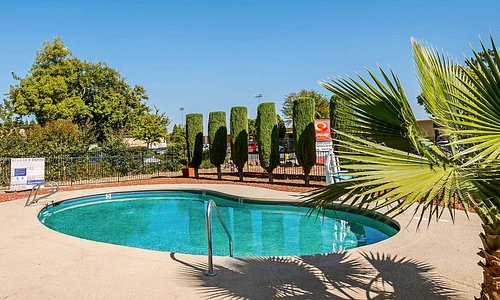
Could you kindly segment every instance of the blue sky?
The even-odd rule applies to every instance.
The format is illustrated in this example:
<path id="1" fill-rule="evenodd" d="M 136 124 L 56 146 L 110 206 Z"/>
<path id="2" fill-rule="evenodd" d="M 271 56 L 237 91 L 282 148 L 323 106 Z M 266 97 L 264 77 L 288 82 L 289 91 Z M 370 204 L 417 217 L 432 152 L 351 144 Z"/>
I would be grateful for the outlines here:
<path id="1" fill-rule="evenodd" d="M 0 93 L 5 94 L 14 82 L 10 72 L 25 76 L 31 65 L 37 50 L 44 41 L 59 36 L 74 55 L 84 60 L 103 61 L 120 71 L 130 84 L 141 84 L 146 88 L 150 97 L 149 105 L 155 105 L 177 124 L 181 118 L 180 107 L 184 107 L 186 112 L 203 112 L 208 119 L 208 112 L 218 110 L 229 111 L 232 106 L 243 105 L 248 106 L 250 116 L 255 116 L 257 101 L 254 95 L 263 93 L 262 101 L 273 101 L 280 109 L 285 95 L 303 88 L 316 90 L 328 95 L 317 83 L 330 77 L 363 74 L 366 68 L 392 68 L 400 78 L 418 118 L 425 118 L 425 113 L 416 103 L 415 97 L 420 93 L 411 54 L 410 37 L 426 41 L 461 61 L 467 56 L 471 56 L 471 45 L 478 49 L 480 36 L 485 42 L 490 34 L 500 43 L 500 1 L 322 1 L 246 1 L 242 0 L 194 1 L 103 1 L 1 0 L 0 5 Z"/>

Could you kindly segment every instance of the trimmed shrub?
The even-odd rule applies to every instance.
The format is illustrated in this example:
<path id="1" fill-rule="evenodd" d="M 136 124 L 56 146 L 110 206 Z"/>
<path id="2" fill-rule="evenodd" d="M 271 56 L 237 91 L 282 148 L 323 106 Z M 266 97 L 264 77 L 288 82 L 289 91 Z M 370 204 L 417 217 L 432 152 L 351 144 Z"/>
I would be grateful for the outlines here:
<path id="1" fill-rule="evenodd" d="M 203 115 L 198 113 L 186 114 L 186 133 L 188 152 L 188 163 L 189 167 L 193 167 L 195 170 L 195 177 L 198 178 L 199 176 L 198 170 L 200 165 L 202 161 L 203 147 Z"/>
<path id="2" fill-rule="evenodd" d="M 261 167 L 265 169 L 268 173 L 270 183 L 273 183 L 273 171 L 279 164 L 280 159 L 279 152 L 279 130 L 277 122 L 277 118 L 275 108 L 275 104 L 270 102 L 260 103 L 257 112 L 257 119 L 256 123 L 257 141 L 259 152 L 259 158 Z"/>
<path id="3" fill-rule="evenodd" d="M 338 123 L 338 119 L 335 117 L 337 116 L 338 104 L 336 97 L 333 95 L 330 99 L 329 107 L 329 111 L 330 127 L 333 132 L 334 128 L 335 130 L 339 129 Z M 332 133 L 332 138 L 334 138 L 334 136 Z"/>
<path id="4" fill-rule="evenodd" d="M 304 97 L 305 98 L 298 98 L 294 101 L 293 108 L 293 130 L 294 136 L 295 154 L 299 164 L 302 166 L 305 177 L 305 184 L 309 186 L 309 175 L 312 168 L 316 162 L 316 155 L 315 132 L 314 122 L 315 110 L 315 103 L 313 99 Z"/>
<path id="5" fill-rule="evenodd" d="M 330 100 L 330 124 L 332 131 L 336 130 L 353 134 L 357 134 L 353 129 L 356 125 L 356 114 L 340 97 L 333 95 Z M 334 140 L 334 144 L 337 136 L 333 131 L 332 136 Z"/>
<path id="6" fill-rule="evenodd" d="M 217 112 L 212 112 L 209 114 L 208 135 L 210 146 L 210 163 L 217 167 L 217 171 L 218 179 L 221 180 L 221 164 L 224 163 L 227 151 L 227 131 L 226 114 L 222 110 Z"/>
<path id="7" fill-rule="evenodd" d="M 231 158 L 236 166 L 237 167 L 240 181 L 243 181 L 243 169 L 245 164 L 248 160 L 248 126 L 247 107 L 234 107 L 231 109 L 230 120 L 231 146 Z"/>

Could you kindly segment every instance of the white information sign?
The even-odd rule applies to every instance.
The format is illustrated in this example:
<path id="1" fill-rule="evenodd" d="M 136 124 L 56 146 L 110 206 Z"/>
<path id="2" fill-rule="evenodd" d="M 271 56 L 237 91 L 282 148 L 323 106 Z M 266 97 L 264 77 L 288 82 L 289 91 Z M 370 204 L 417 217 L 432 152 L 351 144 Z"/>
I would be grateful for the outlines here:
<path id="1" fill-rule="evenodd" d="M 45 166 L 45 158 L 11 158 L 11 173 L 10 190 L 23 190 L 30 189 L 34 186 L 38 184 L 42 184 L 46 181 L 44 180 Z"/>
<path id="2" fill-rule="evenodd" d="M 319 152 L 328 152 L 333 150 L 333 143 L 330 139 L 329 141 L 316 141 L 316 151 Z M 318 153 L 318 155 L 322 154 L 324 153 Z"/>

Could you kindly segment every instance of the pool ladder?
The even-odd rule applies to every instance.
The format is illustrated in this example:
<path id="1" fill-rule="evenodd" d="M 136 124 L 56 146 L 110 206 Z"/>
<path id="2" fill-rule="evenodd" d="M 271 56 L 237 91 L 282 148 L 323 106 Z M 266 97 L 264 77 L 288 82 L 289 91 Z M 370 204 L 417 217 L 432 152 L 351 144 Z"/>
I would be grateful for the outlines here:
<path id="1" fill-rule="evenodd" d="M 211 223 L 211 213 L 212 209 L 214 210 L 229 239 L 229 251 L 231 258 L 233 255 L 233 244 L 231 235 L 228 229 L 222 219 L 217 209 L 217 205 L 214 201 L 210 199 L 207 206 L 206 211 L 206 224 L 207 238 L 208 260 L 208 270 L 203 273 L 207 276 L 214 276 L 218 274 L 213 267 L 212 246 Z"/>
<path id="2" fill-rule="evenodd" d="M 56 193 L 56 191 L 57 193 L 59 188 L 57 183 L 53 181 L 49 181 L 51 182 L 41 183 L 43 184 L 37 184 L 34 186 L 32 188 L 25 204 L 25 207 L 37 202 L 41 199 L 48 197 Z M 51 189 L 49 193 L 38 198 L 37 197 L 38 191 L 41 189 L 39 188 L 43 186 L 46 185 L 50 187 Z M 34 195 L 33 198 L 31 198 L 31 197 L 34 191 Z"/>

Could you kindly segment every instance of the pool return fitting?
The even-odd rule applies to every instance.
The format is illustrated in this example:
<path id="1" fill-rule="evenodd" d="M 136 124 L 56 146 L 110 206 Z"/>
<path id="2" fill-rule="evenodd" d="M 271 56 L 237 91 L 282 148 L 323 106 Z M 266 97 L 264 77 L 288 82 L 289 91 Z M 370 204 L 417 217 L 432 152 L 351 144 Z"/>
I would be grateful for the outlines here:
<path id="1" fill-rule="evenodd" d="M 206 211 L 206 224 L 207 238 L 208 260 L 208 270 L 203 273 L 207 276 L 213 276 L 217 275 L 217 271 L 215 271 L 213 267 L 212 246 L 211 223 L 211 213 L 212 209 L 214 210 L 229 239 L 229 249 L 230 257 L 233 257 L 233 244 L 231 235 L 228 229 L 222 219 L 217 209 L 216 203 L 211 199 L 210 199 L 207 206 Z"/>

